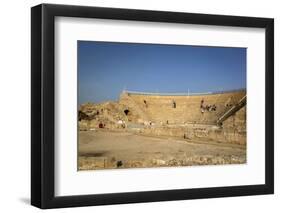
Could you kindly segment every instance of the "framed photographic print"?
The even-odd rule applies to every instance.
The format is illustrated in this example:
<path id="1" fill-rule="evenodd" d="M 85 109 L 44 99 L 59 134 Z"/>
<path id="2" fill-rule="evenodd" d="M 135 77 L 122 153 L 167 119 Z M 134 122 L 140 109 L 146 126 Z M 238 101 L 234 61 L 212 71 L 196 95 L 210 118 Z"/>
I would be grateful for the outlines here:
<path id="1" fill-rule="evenodd" d="M 31 204 L 40 208 L 51 208 L 98 205 L 161 201 L 267 194 L 274 193 L 274 20 L 269 18 L 244 17 L 186 13 L 43 4 L 31 8 L 31 77 L 32 100 L 31 179 Z"/>

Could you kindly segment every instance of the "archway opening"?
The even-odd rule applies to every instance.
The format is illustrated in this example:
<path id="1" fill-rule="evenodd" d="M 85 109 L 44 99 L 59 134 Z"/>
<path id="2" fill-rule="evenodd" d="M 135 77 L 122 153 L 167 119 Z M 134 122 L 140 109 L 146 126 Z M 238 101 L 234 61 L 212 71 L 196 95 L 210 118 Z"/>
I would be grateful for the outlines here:
<path id="1" fill-rule="evenodd" d="M 130 111 L 127 109 L 125 110 L 124 111 L 125 115 L 128 115 Z"/>

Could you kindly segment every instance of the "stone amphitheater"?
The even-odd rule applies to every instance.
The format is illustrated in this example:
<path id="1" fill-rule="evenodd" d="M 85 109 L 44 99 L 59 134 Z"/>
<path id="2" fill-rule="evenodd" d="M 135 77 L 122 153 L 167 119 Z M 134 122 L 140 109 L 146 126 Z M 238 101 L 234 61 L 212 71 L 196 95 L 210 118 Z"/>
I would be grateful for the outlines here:
<path id="1" fill-rule="evenodd" d="M 121 93 L 118 101 L 112 101 L 101 103 L 87 103 L 80 105 L 78 114 L 79 126 L 79 169 L 122 168 L 168 166 L 244 163 L 246 162 L 246 90 L 230 91 L 198 94 L 172 93 L 165 94 L 125 91 Z"/>

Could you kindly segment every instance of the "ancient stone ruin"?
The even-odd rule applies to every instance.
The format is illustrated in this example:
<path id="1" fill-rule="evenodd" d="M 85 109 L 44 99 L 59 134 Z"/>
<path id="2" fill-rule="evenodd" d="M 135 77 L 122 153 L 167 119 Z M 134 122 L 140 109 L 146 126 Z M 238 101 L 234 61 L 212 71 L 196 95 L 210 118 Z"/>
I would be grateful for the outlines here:
<path id="1" fill-rule="evenodd" d="M 87 103 L 83 104 L 79 107 L 78 118 L 80 131 L 89 131 L 99 129 L 105 129 L 134 132 L 138 134 L 153 136 L 165 136 L 197 141 L 196 139 L 226 143 L 246 144 L 246 90 L 238 90 L 236 91 L 230 91 L 214 93 L 196 94 L 163 94 L 123 91 L 118 101 L 114 102 L 94 103 Z"/>

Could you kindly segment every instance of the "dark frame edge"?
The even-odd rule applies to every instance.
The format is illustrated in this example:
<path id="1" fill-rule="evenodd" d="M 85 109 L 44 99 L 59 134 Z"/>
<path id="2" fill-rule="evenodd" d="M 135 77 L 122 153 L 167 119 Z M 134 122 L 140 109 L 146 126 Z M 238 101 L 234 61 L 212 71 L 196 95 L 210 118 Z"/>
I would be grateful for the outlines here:
<path id="1" fill-rule="evenodd" d="M 31 8 L 31 115 L 32 113 L 31 120 L 31 205 L 44 209 L 51 208 L 54 198 L 54 127 L 54 118 L 55 114 L 54 107 L 54 100 L 55 96 L 54 92 L 55 88 L 54 77 L 54 17 L 47 8 L 47 4 L 41 4 Z"/>
<path id="2" fill-rule="evenodd" d="M 267 24 L 265 28 L 265 34 L 266 39 L 265 44 L 266 44 L 265 49 L 266 54 L 265 63 L 265 81 L 266 97 L 265 104 L 266 102 L 265 126 L 266 130 L 265 131 L 265 143 L 266 141 L 265 154 L 266 159 L 265 166 L 265 176 L 266 174 L 265 181 L 267 186 L 270 194 L 274 194 L 274 19 L 268 19 Z"/>
<path id="3" fill-rule="evenodd" d="M 49 204 L 46 208 L 66 208 L 88 206 L 113 205 L 124 204 L 140 203 L 151 202 L 174 201 L 184 200 L 203 199 L 220 198 L 231 197 L 250 196 L 265 195 L 272 194 L 271 187 L 265 184 L 260 185 L 252 185 L 223 187 L 205 188 L 183 189 L 156 191 L 131 192 L 127 193 L 102 194 L 92 195 L 65 196 L 55 197 Z"/>
<path id="4" fill-rule="evenodd" d="M 42 13 L 42 8 L 41 4 L 31 8 L 31 204 L 37 207 L 41 208 L 42 202 L 42 195 L 43 191 L 42 189 L 41 160 L 42 156 L 41 151 L 41 89 L 42 85 L 41 80 L 42 76 L 41 72 L 42 72 L 41 66 L 42 60 Z"/>

